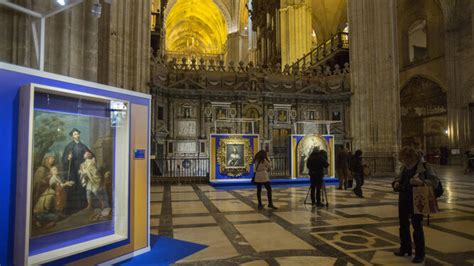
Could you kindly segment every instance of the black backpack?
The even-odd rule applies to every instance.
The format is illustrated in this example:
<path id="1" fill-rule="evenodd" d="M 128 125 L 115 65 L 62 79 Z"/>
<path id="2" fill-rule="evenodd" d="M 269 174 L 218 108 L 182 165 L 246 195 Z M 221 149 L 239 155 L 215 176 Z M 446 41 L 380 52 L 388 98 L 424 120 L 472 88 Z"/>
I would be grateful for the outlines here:
<path id="1" fill-rule="evenodd" d="M 436 198 L 438 198 L 442 196 L 444 192 L 444 191 L 441 180 L 437 179 L 439 180 L 437 185 L 434 189 L 434 194 Z M 426 173 L 426 161 L 425 163 L 424 161 L 423 166 L 425 170 Z"/>
<path id="2" fill-rule="evenodd" d="M 442 196 L 444 192 L 444 191 L 441 181 L 439 181 L 437 186 L 434 190 L 435 197 L 438 198 Z"/>

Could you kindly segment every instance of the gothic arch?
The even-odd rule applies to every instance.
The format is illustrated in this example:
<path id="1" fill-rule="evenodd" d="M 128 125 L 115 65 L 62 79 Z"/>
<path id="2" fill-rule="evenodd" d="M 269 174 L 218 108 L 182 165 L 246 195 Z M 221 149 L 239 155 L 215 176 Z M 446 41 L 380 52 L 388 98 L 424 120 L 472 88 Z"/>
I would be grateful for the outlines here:
<path id="1" fill-rule="evenodd" d="M 437 0 L 437 2 L 439 5 L 441 9 L 443 15 L 444 23 L 446 27 L 447 28 L 451 28 L 452 25 L 454 20 L 454 13 L 455 9 L 456 1 L 450 0 Z"/>
<path id="2" fill-rule="evenodd" d="M 438 83 L 421 75 L 415 75 L 402 84 L 400 92 L 401 120 L 401 127 L 402 145 L 413 145 L 421 148 L 425 150 L 427 154 L 433 153 L 438 149 L 447 145 L 448 139 L 445 131 L 447 128 L 447 95 L 446 90 L 441 87 Z"/>
<path id="3" fill-rule="evenodd" d="M 234 22 L 231 15 L 230 11 L 222 1 L 218 0 L 213 0 L 214 4 L 216 4 L 223 16 L 227 25 L 227 32 L 230 33 L 236 30 L 232 29 L 235 28 Z M 175 5 L 178 0 L 169 0 L 167 4 L 166 8 L 164 12 L 164 21 L 166 21 L 168 15 L 173 6 Z"/>
<path id="4" fill-rule="evenodd" d="M 214 55 L 221 55 L 225 53 L 228 28 L 221 10 L 213 0 L 177 0 L 175 4 L 171 6 L 169 11 L 165 20 L 165 27 L 166 31 L 165 36 L 165 46 L 167 52 L 185 55 L 201 54 Z"/>
<path id="5" fill-rule="evenodd" d="M 432 75 L 428 74 L 415 74 L 410 76 L 405 80 L 400 82 L 400 91 L 407 87 L 408 84 L 415 79 L 422 79 L 433 82 L 434 83 L 442 89 L 442 91 L 446 93 L 447 92 L 447 88 L 441 80 L 437 78 Z"/>
<path id="6" fill-rule="evenodd" d="M 446 102 L 447 95 L 446 91 L 437 83 L 430 79 L 418 75 L 411 78 L 401 87 L 400 94 L 400 103 L 402 107 L 405 106 L 416 107 L 414 106 L 424 107 L 429 106 L 433 107 L 436 106 L 440 106 L 447 107 L 447 100 Z"/>

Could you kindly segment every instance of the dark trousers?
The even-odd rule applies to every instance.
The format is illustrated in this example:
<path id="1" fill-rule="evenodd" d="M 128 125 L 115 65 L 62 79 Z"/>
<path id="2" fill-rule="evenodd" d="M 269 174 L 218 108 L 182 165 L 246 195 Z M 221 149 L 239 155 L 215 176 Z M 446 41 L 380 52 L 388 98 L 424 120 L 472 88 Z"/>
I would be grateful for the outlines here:
<path id="1" fill-rule="evenodd" d="M 272 190 L 270 184 L 270 182 L 267 182 L 263 183 L 256 183 L 257 187 L 257 191 L 258 205 L 261 206 L 262 206 L 261 193 L 262 189 L 262 185 L 264 186 L 267 192 L 268 204 L 270 206 L 272 206 Z"/>
<path id="2" fill-rule="evenodd" d="M 311 200 L 312 204 L 319 203 L 321 203 L 321 190 L 323 179 L 323 177 L 310 177 L 311 183 L 311 187 L 310 185 L 311 191 Z"/>
<path id="3" fill-rule="evenodd" d="M 413 234 L 413 238 L 415 245 L 415 255 L 419 257 L 425 257 L 425 242 L 423 229 L 422 225 L 423 215 L 413 214 L 413 202 L 409 196 L 400 195 L 399 206 L 398 205 L 399 217 L 399 222 L 400 226 L 399 231 L 400 240 L 401 242 L 400 251 L 412 251 L 412 240 L 410 234 L 410 219 L 414 230 Z"/>
<path id="4" fill-rule="evenodd" d="M 356 187 L 354 189 L 354 193 L 359 196 L 362 196 L 362 187 L 364 183 L 364 176 L 359 174 L 355 174 L 354 178 L 356 181 Z"/>

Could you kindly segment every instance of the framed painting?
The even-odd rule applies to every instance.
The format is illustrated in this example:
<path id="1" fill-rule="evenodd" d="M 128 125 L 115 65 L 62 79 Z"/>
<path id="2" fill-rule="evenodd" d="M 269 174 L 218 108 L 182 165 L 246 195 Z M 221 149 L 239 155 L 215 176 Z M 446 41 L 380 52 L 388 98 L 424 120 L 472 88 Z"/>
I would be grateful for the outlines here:
<path id="1" fill-rule="evenodd" d="M 15 234 L 24 236 L 15 243 L 15 249 L 23 249 L 27 264 L 39 264 L 102 245 L 128 239 L 128 199 L 129 131 L 128 102 L 115 99 L 35 84 L 32 84 L 21 89 L 20 103 L 20 115 L 23 121 L 20 125 L 20 150 L 30 151 L 19 159 L 19 175 L 16 193 L 27 195 L 17 202 L 16 223 L 19 227 Z"/>
<path id="2" fill-rule="evenodd" d="M 229 176 L 240 176 L 250 171 L 250 165 L 253 159 L 253 155 L 252 151 L 250 147 L 250 143 L 249 139 L 240 137 L 233 137 L 231 138 L 221 139 L 220 146 L 217 152 L 217 157 L 218 163 L 220 167 L 220 172 Z"/>

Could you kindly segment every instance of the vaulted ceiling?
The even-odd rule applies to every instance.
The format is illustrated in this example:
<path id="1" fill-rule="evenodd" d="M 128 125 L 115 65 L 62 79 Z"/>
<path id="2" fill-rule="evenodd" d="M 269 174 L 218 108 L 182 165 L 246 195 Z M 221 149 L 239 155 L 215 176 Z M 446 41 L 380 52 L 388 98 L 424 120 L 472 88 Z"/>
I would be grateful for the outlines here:
<path id="1" fill-rule="evenodd" d="M 321 42 L 329 39 L 331 35 L 336 33 L 339 29 L 343 29 L 343 25 L 347 22 L 347 0 L 312 0 L 312 27 L 316 34 L 317 40 Z"/>
<path id="2" fill-rule="evenodd" d="M 221 11 L 212 0 L 177 0 L 167 15 L 165 24 L 166 34 L 166 50 L 171 53 L 190 54 L 224 54 L 225 46 L 227 39 L 227 26 Z"/>

